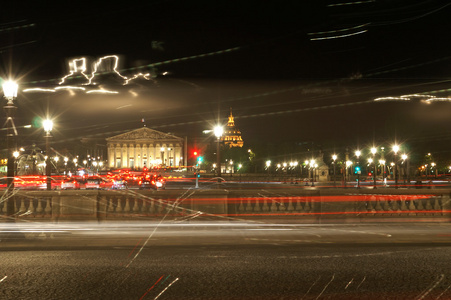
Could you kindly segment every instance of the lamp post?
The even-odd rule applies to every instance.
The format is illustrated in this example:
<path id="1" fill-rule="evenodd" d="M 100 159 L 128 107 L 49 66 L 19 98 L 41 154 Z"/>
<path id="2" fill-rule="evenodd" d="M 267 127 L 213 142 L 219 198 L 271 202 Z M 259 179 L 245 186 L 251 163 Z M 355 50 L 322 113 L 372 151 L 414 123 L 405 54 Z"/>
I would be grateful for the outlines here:
<path id="1" fill-rule="evenodd" d="M 14 169 L 15 163 L 13 153 L 14 137 L 17 133 L 14 123 L 13 119 L 16 108 L 13 101 L 17 96 L 18 86 L 15 82 L 11 81 L 7 81 L 2 86 L 4 94 L 4 97 L 7 101 L 6 105 L 3 107 L 6 115 L 7 135 L 6 134 L 7 154 L 7 196 L 6 194 L 7 202 L 7 209 L 6 213 L 10 218 L 7 219 L 13 222 L 14 208 L 14 198 L 12 192 L 14 188 Z"/>
<path id="2" fill-rule="evenodd" d="M 386 161 L 384 159 L 380 159 L 382 160 L 379 160 L 379 164 L 381 165 L 381 169 L 383 170 L 382 172 L 382 176 L 385 186 L 386 184 L 385 172 L 386 168 Z"/>
<path id="3" fill-rule="evenodd" d="M 359 190 L 360 186 L 360 173 L 361 173 L 359 165 L 359 158 L 361 154 L 361 151 L 356 149 L 355 154 L 357 158 L 357 187 Z"/>
<path id="4" fill-rule="evenodd" d="M 334 187 L 336 187 L 336 162 L 337 156 L 338 155 L 334 154 L 332 156 L 334 168 L 333 174 L 334 176 Z"/>
<path id="5" fill-rule="evenodd" d="M 17 150 L 13 152 L 13 155 L 15 159 L 14 174 L 15 177 L 17 174 L 17 158 L 18 158 L 20 154 L 19 151 L 17 151 Z"/>
<path id="6" fill-rule="evenodd" d="M 239 179 L 240 183 L 241 181 L 241 172 L 242 164 L 240 164 L 242 163 L 238 164 Z"/>
<path id="7" fill-rule="evenodd" d="M 375 147 L 372 147 L 371 150 L 370 150 L 373 156 L 372 162 L 374 163 L 374 167 L 373 182 L 373 189 L 376 189 L 376 178 L 377 172 L 376 165 L 376 161 L 375 157 L 377 150 Z"/>
<path id="8" fill-rule="evenodd" d="M 396 145 L 393 145 L 394 159 L 395 164 L 394 167 L 395 186 L 395 189 L 399 188 L 398 187 L 398 181 L 397 164 L 397 153 L 399 150 L 399 146 L 395 144 Z"/>
<path id="9" fill-rule="evenodd" d="M 224 131 L 223 127 L 218 125 L 216 126 L 215 126 L 213 130 L 215 135 L 217 139 L 217 163 L 216 161 L 217 167 L 217 176 L 218 178 L 221 177 L 221 170 L 220 151 L 220 139 Z"/>
<path id="10" fill-rule="evenodd" d="M 314 187 L 314 183 L 315 177 L 314 179 L 315 174 L 314 173 L 315 161 L 313 158 L 310 162 L 310 164 L 312 175 L 312 182 L 311 186 Z"/>
<path id="11" fill-rule="evenodd" d="M 51 190 L 51 172 L 50 153 L 49 140 L 51 136 L 50 133 L 52 131 L 53 127 L 53 123 L 51 120 L 47 119 L 43 121 L 43 128 L 45 133 L 46 147 L 46 160 L 45 158 L 46 167 L 45 172 L 46 170 L 46 188 L 47 190 Z"/>
<path id="12" fill-rule="evenodd" d="M 403 180 L 404 184 L 406 184 L 407 174 L 407 170 L 408 170 L 406 166 L 408 156 L 406 154 L 402 154 L 401 159 L 402 157 L 403 163 Z"/>

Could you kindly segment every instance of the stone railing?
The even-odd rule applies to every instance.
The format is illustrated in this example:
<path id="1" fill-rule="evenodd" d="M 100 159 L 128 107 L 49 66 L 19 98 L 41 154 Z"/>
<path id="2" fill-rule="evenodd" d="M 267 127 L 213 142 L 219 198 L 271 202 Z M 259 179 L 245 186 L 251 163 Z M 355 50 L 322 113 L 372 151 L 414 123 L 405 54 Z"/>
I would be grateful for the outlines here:
<path id="1" fill-rule="evenodd" d="M 381 190 L 373 194 L 368 190 L 352 194 L 343 189 L 331 190 L 322 190 L 290 189 L 288 190 L 277 190 L 277 194 L 248 190 L 231 191 L 221 190 L 191 190 L 145 191 L 126 190 L 122 191 L 15 191 L 9 200 L 4 193 L 0 202 L 0 218 L 4 220 L 12 219 L 57 222 L 79 220 L 95 220 L 99 221 L 116 220 L 140 220 L 144 218 L 162 218 L 187 220 L 201 216 L 232 219 L 237 218 L 286 218 L 291 221 L 312 222 L 327 220 L 342 222 L 358 222 L 376 220 L 387 217 L 391 220 L 411 218 L 444 222 L 451 221 L 451 203 L 449 190 L 434 190 L 424 194 L 414 190 Z M 7 204 L 14 206 L 13 213 L 8 213 Z"/>

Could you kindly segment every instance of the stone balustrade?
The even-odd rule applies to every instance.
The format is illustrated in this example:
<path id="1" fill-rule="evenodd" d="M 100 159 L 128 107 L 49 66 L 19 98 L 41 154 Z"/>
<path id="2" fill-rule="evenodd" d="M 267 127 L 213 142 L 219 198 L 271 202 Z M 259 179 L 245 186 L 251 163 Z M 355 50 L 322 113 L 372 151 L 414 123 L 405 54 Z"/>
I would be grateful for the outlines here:
<path id="1" fill-rule="evenodd" d="M 413 190 L 381 190 L 376 193 L 366 190 L 359 193 L 349 193 L 347 189 L 325 190 L 288 189 L 266 194 L 258 191 L 240 190 L 231 191 L 221 190 L 190 190 L 140 191 L 130 190 L 106 191 L 13 191 L 11 201 L 4 192 L 0 201 L 0 217 L 4 220 L 12 219 L 57 222 L 79 220 L 95 220 L 99 221 L 116 220 L 140 220 L 144 218 L 185 218 L 206 216 L 230 218 L 287 217 L 292 221 L 316 222 L 330 219 L 346 222 L 358 222 L 376 220 L 382 217 L 394 219 L 413 218 L 420 220 L 450 221 L 451 211 L 450 190 L 436 190 L 423 193 Z M 6 203 L 14 203 L 14 215 L 8 216 Z"/>

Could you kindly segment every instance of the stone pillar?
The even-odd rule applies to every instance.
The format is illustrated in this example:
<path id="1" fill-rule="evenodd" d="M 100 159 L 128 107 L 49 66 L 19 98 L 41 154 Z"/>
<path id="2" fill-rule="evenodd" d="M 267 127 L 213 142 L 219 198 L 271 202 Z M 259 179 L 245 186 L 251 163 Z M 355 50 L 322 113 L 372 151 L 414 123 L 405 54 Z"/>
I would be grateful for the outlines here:
<path id="1" fill-rule="evenodd" d="M 127 144 L 122 144 L 121 151 L 121 168 L 127 168 L 128 159 L 127 154 Z"/>

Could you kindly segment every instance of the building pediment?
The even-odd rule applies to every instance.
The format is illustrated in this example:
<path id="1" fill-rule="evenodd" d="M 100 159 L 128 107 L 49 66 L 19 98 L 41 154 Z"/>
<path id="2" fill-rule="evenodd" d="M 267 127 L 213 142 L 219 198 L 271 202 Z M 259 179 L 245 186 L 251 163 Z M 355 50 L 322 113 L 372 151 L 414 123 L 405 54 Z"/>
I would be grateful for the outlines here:
<path id="1" fill-rule="evenodd" d="M 180 141 L 183 139 L 173 135 L 165 133 L 145 127 L 134 130 L 105 139 L 109 142 L 124 142 L 129 141 L 146 140 L 150 140 L 158 142 L 159 141 L 166 141 L 170 140 L 175 141 Z"/>

